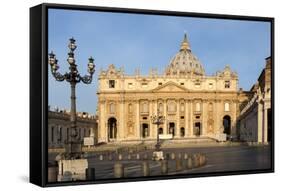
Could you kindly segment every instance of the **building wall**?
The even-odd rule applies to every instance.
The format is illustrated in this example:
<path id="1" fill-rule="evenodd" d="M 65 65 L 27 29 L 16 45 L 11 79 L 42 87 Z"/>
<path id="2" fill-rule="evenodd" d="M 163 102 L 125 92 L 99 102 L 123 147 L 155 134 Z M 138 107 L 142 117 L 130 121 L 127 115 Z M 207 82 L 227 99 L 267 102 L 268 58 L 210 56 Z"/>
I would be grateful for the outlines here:
<path id="1" fill-rule="evenodd" d="M 48 118 L 48 148 L 62 148 L 65 142 L 65 141 L 70 140 L 70 116 L 69 112 L 56 110 L 57 111 L 50 111 L 49 109 Z M 79 140 L 83 140 L 84 137 L 88 137 L 92 134 L 95 138 L 96 142 L 98 137 L 96 116 L 91 116 L 86 114 L 78 113 L 77 119 L 77 123 Z"/>
<path id="2" fill-rule="evenodd" d="M 231 118 L 231 135 L 236 136 L 236 120 L 240 102 L 238 87 L 238 78 L 236 74 L 230 70 L 229 66 L 226 66 L 224 70 L 213 76 L 183 75 L 169 76 L 152 73 L 148 76 L 141 76 L 137 73 L 133 76 L 124 75 L 123 69 L 117 69 L 111 64 L 108 69 L 100 72 L 99 81 L 98 97 L 99 135 L 99 141 L 103 142 L 114 141 L 137 140 L 144 140 L 155 139 L 157 134 L 156 125 L 152 124 L 150 117 L 157 114 L 157 109 L 161 110 L 159 114 L 166 117 L 165 123 L 159 126 L 163 129 L 163 134 L 169 134 L 169 127 L 170 123 L 174 123 L 174 138 L 182 138 L 193 137 L 196 130 L 194 127 L 196 122 L 201 122 L 201 131 L 200 136 L 204 136 L 213 137 L 217 134 L 223 133 L 223 117 L 227 115 Z M 117 134 L 116 138 L 109 138 L 110 130 L 109 118 L 116 118 L 116 122 Z M 143 137 L 143 126 L 147 126 L 146 138 Z M 225 104 L 229 103 L 229 111 L 225 111 Z M 181 128 L 184 128 L 185 135 L 181 136 Z M 226 82 L 230 83 L 229 87 L 226 87 Z M 111 85 L 114 79 L 114 87 Z M 174 105 L 174 109 L 168 109 Z"/>
<path id="3" fill-rule="evenodd" d="M 271 117 L 272 119 L 271 112 L 271 59 L 270 57 L 266 59 L 266 65 L 259 77 L 257 83 L 252 86 L 251 90 L 253 95 L 250 100 L 244 107 L 241 112 L 241 114 L 238 119 L 240 128 L 241 140 L 250 142 L 265 143 L 265 144 L 271 141 Z"/>

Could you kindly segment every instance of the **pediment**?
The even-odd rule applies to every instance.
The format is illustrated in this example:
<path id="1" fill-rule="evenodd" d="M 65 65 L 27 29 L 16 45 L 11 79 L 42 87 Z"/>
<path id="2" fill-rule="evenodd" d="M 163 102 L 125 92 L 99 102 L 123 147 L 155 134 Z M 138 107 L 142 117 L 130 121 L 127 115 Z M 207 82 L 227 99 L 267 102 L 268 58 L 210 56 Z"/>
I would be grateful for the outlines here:
<path id="1" fill-rule="evenodd" d="M 166 82 L 168 83 L 164 84 L 163 85 L 158 87 L 151 91 L 156 92 L 170 92 L 168 93 L 173 92 L 184 92 L 189 91 L 186 88 L 179 85 L 173 82 Z"/>

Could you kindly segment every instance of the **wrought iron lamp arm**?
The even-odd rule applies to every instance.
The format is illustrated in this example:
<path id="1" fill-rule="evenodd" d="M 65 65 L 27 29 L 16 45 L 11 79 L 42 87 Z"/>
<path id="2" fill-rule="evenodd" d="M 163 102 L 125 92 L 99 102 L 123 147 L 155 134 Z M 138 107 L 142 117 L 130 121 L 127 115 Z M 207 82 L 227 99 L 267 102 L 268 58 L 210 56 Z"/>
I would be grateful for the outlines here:
<path id="1" fill-rule="evenodd" d="M 84 83 L 86 84 L 90 84 L 92 81 L 92 75 L 94 74 L 89 74 L 91 75 L 84 75 L 82 78 L 79 74 L 79 79 Z"/>
<path id="2" fill-rule="evenodd" d="M 64 81 L 66 78 L 66 76 L 61 74 L 61 73 L 56 71 L 52 71 L 52 74 L 56 80 L 57 81 Z"/>

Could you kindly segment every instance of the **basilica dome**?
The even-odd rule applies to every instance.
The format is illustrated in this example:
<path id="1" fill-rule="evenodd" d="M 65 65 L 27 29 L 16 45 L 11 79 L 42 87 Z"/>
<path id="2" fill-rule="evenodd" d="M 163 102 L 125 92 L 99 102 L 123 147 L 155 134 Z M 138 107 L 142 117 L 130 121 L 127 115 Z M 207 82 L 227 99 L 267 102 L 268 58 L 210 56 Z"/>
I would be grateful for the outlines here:
<path id="1" fill-rule="evenodd" d="M 197 75 L 204 75 L 204 69 L 201 64 L 197 57 L 192 54 L 191 49 L 189 43 L 187 39 L 187 35 L 185 33 L 184 38 L 181 44 L 180 50 L 171 60 L 167 68 L 166 69 L 166 75 L 175 75 L 179 74 L 181 75 L 192 74 L 190 73 Z"/>

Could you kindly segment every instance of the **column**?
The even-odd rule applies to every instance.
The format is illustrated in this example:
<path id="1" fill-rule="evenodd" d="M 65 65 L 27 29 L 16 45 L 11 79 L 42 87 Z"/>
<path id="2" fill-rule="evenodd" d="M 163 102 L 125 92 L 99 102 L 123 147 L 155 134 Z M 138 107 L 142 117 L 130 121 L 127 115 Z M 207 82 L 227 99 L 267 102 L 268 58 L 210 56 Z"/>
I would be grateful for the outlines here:
<path id="1" fill-rule="evenodd" d="M 214 103 L 214 132 L 215 136 L 221 133 L 220 130 L 220 129 L 222 125 L 221 123 L 220 125 L 219 118 L 220 115 L 219 110 L 219 104 L 220 104 L 218 100 L 215 100 Z"/>
<path id="2" fill-rule="evenodd" d="M 141 139 L 140 134 L 140 113 L 139 100 L 137 100 L 136 103 L 136 121 L 135 130 L 136 138 L 140 140 Z"/>
<path id="3" fill-rule="evenodd" d="M 100 107 L 99 114 L 100 112 L 99 119 L 99 130 L 98 135 L 99 135 L 98 137 L 101 142 L 106 141 L 104 142 L 108 142 L 108 138 L 107 134 L 108 136 L 107 127 L 107 121 L 105 113 L 106 112 L 105 109 L 105 101 L 100 101 Z"/>
<path id="4" fill-rule="evenodd" d="M 237 133 L 237 105 L 238 101 L 236 99 L 234 102 L 233 100 L 231 107 L 230 105 L 230 110 L 232 110 L 233 115 L 232 115 L 233 117 L 231 125 L 231 135 L 235 137 L 236 137 Z"/>
<path id="5" fill-rule="evenodd" d="M 125 103 L 124 98 L 121 98 L 120 102 L 119 103 L 119 116 L 120 116 L 117 120 L 117 138 L 119 141 L 124 139 L 125 125 Z"/>
<path id="6" fill-rule="evenodd" d="M 165 119 L 163 126 L 163 134 L 167 134 L 168 133 L 167 130 L 167 119 L 168 121 L 167 117 L 168 119 L 167 112 L 167 100 L 165 99 L 163 104 L 163 108 Z"/>
<path id="7" fill-rule="evenodd" d="M 185 126 L 184 124 L 185 130 L 185 136 L 183 137 L 187 137 L 191 135 L 190 134 L 189 132 L 190 126 L 188 125 L 189 123 L 188 124 L 189 120 L 189 116 L 188 113 L 189 115 L 188 109 L 189 111 L 189 104 L 187 100 L 185 100 Z"/>
<path id="8" fill-rule="evenodd" d="M 176 130 L 175 128 L 176 133 L 175 131 L 175 137 L 180 137 L 180 105 L 179 100 L 176 100 L 177 109 L 176 112 L 176 128 L 175 126 Z"/>
<path id="9" fill-rule="evenodd" d="M 206 123 L 207 119 L 207 112 L 206 112 L 207 110 L 206 106 L 206 102 L 204 99 L 202 102 L 202 124 L 201 131 L 203 132 L 200 134 L 204 136 L 207 132 L 207 121 Z"/>
<path id="10" fill-rule="evenodd" d="M 268 111 L 266 106 L 264 104 L 263 116 L 264 114 L 263 119 L 263 143 L 267 143 L 269 141 L 267 140 L 268 134 Z"/>
<path id="11" fill-rule="evenodd" d="M 258 106 L 258 117 L 257 115 L 258 119 L 258 123 L 257 136 L 257 141 L 258 143 L 262 143 L 262 138 L 263 136 L 262 137 L 263 130 L 262 132 L 263 128 L 262 129 L 263 125 L 263 119 L 262 121 L 263 115 L 263 107 L 261 103 L 259 101 Z"/>
<path id="12" fill-rule="evenodd" d="M 153 101 L 154 105 L 153 103 L 153 113 L 152 116 L 153 114 L 157 115 L 158 104 L 157 99 Z M 152 133 L 153 131 L 152 137 L 156 139 L 157 137 L 157 125 L 154 124 L 153 126 L 153 130 Z"/>
<path id="13" fill-rule="evenodd" d="M 189 112 L 190 110 L 189 114 L 190 122 L 189 126 L 190 130 L 190 136 L 194 136 L 193 133 L 193 101 L 191 100 L 190 99 L 189 110 L 190 108 Z"/>
<path id="14" fill-rule="evenodd" d="M 154 114 L 153 108 L 154 100 L 150 100 L 149 103 L 149 114 L 148 118 L 149 122 L 148 121 L 149 125 L 149 138 L 152 138 L 153 136 L 153 129 L 155 128 L 154 125 L 150 119 L 150 116 L 157 114 L 155 112 Z"/>

